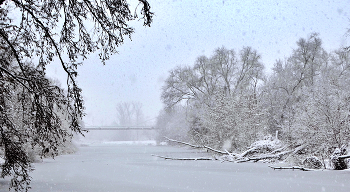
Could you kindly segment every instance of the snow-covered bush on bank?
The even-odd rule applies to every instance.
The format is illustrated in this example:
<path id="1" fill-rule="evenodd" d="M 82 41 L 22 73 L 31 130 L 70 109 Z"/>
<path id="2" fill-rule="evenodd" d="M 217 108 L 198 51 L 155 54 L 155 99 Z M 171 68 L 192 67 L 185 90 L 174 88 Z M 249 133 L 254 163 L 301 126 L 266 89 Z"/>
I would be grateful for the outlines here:
<path id="1" fill-rule="evenodd" d="M 266 153 L 271 152 L 282 147 L 282 143 L 279 139 L 275 138 L 274 138 L 270 135 L 268 136 L 267 136 L 262 140 L 257 141 L 252 144 L 251 144 L 250 148 L 254 148 L 257 152 L 262 153 Z"/>
<path id="2" fill-rule="evenodd" d="M 332 168 L 336 170 L 340 170 L 347 169 L 348 167 L 348 163 L 345 158 L 342 158 L 343 155 L 347 155 L 347 151 L 345 147 L 341 147 L 343 148 L 336 148 L 331 156 L 330 160 L 331 166 Z"/>
<path id="3" fill-rule="evenodd" d="M 318 158 L 314 156 L 309 157 L 305 158 L 302 164 L 303 164 L 303 167 L 313 169 L 320 169 L 324 167 L 323 163 Z"/>

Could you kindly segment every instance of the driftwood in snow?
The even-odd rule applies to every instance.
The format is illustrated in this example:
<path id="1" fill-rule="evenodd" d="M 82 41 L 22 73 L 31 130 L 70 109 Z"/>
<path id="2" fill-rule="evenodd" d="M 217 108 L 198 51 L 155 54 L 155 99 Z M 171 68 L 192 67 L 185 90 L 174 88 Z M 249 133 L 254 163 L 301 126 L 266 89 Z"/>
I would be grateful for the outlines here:
<path id="1" fill-rule="evenodd" d="M 168 160 L 166 159 L 173 160 L 196 160 L 194 161 L 201 160 L 214 160 L 211 158 L 202 157 L 194 158 L 178 158 L 163 156 L 157 155 L 153 155 L 152 153 L 152 157 L 153 156 L 165 159 Z"/>
<path id="2" fill-rule="evenodd" d="M 203 145 L 195 145 L 188 143 L 164 137 L 169 141 L 189 146 L 193 148 L 206 149 L 220 155 L 215 155 L 211 158 L 202 157 L 196 158 L 178 158 L 155 155 L 152 155 L 164 159 L 177 160 L 218 160 L 222 162 L 228 161 L 229 162 L 241 163 L 246 162 L 257 162 L 261 160 L 275 160 L 282 161 L 290 158 L 294 158 L 299 156 L 305 154 L 305 145 L 290 146 L 282 145 L 279 140 L 272 140 L 266 139 L 255 142 L 251 145 L 249 149 L 239 154 L 232 153 L 226 150 L 222 151 Z M 274 170 L 279 169 L 288 169 L 306 171 L 310 171 L 318 169 L 323 166 L 322 162 L 317 159 L 317 157 L 307 157 L 303 162 L 303 167 L 295 166 L 288 167 L 284 167 L 268 166 Z M 350 158 L 350 155 L 345 155 L 346 151 L 344 150 L 336 149 L 331 157 L 331 162 L 335 170 L 342 170 L 347 168 L 347 163 L 345 159 Z"/>
<path id="3" fill-rule="evenodd" d="M 281 152 L 286 149 L 286 146 L 283 146 L 283 147 L 276 149 L 275 150 L 271 152 L 271 154 L 275 154 L 276 153 Z"/>
<path id="4" fill-rule="evenodd" d="M 172 142 L 173 142 L 189 146 L 193 148 L 203 148 L 208 150 L 219 154 L 224 156 L 214 158 L 215 160 L 219 160 L 223 162 L 225 161 L 241 163 L 242 162 L 254 161 L 255 162 L 260 161 L 258 160 L 275 159 L 280 160 L 284 156 L 289 154 L 300 150 L 299 148 L 294 151 L 282 151 L 285 150 L 285 146 L 272 151 L 271 153 L 254 156 L 251 155 L 258 153 L 259 153 L 261 147 L 257 146 L 252 147 L 245 151 L 240 154 L 231 153 L 227 150 L 223 151 L 217 150 L 205 145 L 195 145 L 188 143 L 168 138 L 169 137 L 163 137 Z"/>
<path id="5" fill-rule="evenodd" d="M 187 145 L 194 148 L 202 148 L 202 146 L 195 145 L 188 143 L 176 140 L 168 138 L 169 137 L 163 137 L 170 141 L 182 144 Z"/>
<path id="6" fill-rule="evenodd" d="M 268 166 L 271 168 L 275 170 L 278 169 L 282 170 L 283 169 L 289 169 L 296 170 L 309 171 L 313 171 L 313 169 L 309 169 L 302 167 L 295 166 L 289 167 L 282 167 Z"/>
<path id="7" fill-rule="evenodd" d="M 305 149 L 305 146 L 303 145 L 299 145 L 301 146 L 296 147 L 291 155 L 294 155 Z"/>
<path id="8" fill-rule="evenodd" d="M 288 154 L 292 152 L 293 151 L 283 151 L 285 152 L 281 152 L 277 154 L 271 154 L 273 153 L 268 154 L 264 154 L 259 156 L 248 157 L 237 161 L 235 162 L 239 163 L 252 161 L 256 162 L 260 160 L 264 160 L 271 159 L 281 160 L 283 156 Z"/>
<path id="9" fill-rule="evenodd" d="M 218 150 L 212 148 L 208 146 L 203 145 L 203 148 L 207 149 L 214 152 L 221 154 L 230 155 L 234 155 L 231 153 L 229 153 L 226 151 L 227 152 Z"/>
<path id="10" fill-rule="evenodd" d="M 250 148 L 239 155 L 240 158 L 243 158 L 249 155 L 251 155 L 258 152 L 258 148 L 257 147 L 254 147 Z M 269 157 L 270 159 L 270 156 L 275 156 L 277 155 L 273 155 L 273 152 L 276 152 L 274 151 L 270 153 L 266 155 L 268 159 Z M 274 158 L 276 157 L 271 157 L 273 158 Z"/>
<path id="11" fill-rule="evenodd" d="M 223 151 L 217 150 L 212 148 L 208 146 L 202 145 L 195 145 L 188 143 L 172 139 L 171 139 L 167 137 L 163 137 L 170 141 L 185 145 L 187 145 L 194 148 L 203 148 L 211 151 L 216 153 L 228 155 L 234 155 L 234 154 Z"/>
<path id="12" fill-rule="evenodd" d="M 281 145 L 280 140 L 267 140 L 269 139 L 258 141 L 252 144 L 249 149 L 239 154 L 232 153 L 226 150 L 224 151 L 217 150 L 205 145 L 196 145 L 189 143 L 172 139 L 164 137 L 169 141 L 189 146 L 193 148 L 199 148 L 206 149 L 220 155 L 214 155 L 213 158 L 178 158 L 168 157 L 153 155 L 161 158 L 175 160 L 218 160 L 222 162 L 228 161 L 229 162 L 241 163 L 246 162 L 257 162 L 261 160 L 276 160 L 280 161 L 288 158 L 299 153 L 306 147 L 302 145 L 295 147 L 289 147 Z M 289 167 L 285 168 L 277 168 L 280 169 L 305 169 L 307 168 L 295 167 Z M 350 156 L 339 156 L 342 158 L 350 158 Z M 289 149 L 292 148 L 292 150 Z"/>
<path id="13" fill-rule="evenodd" d="M 294 150 L 287 151 L 283 151 L 282 150 L 286 149 L 285 147 L 282 149 L 277 149 L 280 150 L 283 152 L 281 152 L 275 155 L 277 155 L 280 157 L 276 160 L 281 160 L 286 159 L 298 153 L 306 147 L 302 145 L 300 146 L 299 146 L 295 148 L 294 149 Z M 286 157 L 283 156 L 288 156 Z"/>
<path id="14" fill-rule="evenodd" d="M 255 152 L 257 148 L 256 147 L 252 147 L 254 148 L 251 148 L 246 151 L 245 151 L 239 155 L 240 157 L 241 158 L 242 158 L 250 154 L 255 153 Z"/>
<path id="15" fill-rule="evenodd" d="M 272 139 L 271 137 L 267 137 L 262 140 L 257 141 L 251 144 L 251 145 L 247 150 L 243 152 L 239 155 L 238 159 L 245 159 L 242 161 L 247 161 L 247 156 L 249 159 L 248 161 L 255 160 L 281 158 L 280 154 L 284 153 L 284 150 L 286 150 L 286 147 L 282 145 L 281 141 L 277 139 Z M 265 156 L 260 156 L 263 155 Z"/>
<path id="16" fill-rule="evenodd" d="M 343 159 L 350 158 L 350 155 L 343 155 L 338 157 L 339 159 Z"/>

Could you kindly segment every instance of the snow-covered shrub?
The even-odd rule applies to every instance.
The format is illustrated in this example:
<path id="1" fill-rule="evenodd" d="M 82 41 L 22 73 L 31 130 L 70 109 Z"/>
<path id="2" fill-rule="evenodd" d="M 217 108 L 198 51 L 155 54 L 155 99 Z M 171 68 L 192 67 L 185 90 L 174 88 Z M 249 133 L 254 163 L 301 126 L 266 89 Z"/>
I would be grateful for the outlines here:
<path id="1" fill-rule="evenodd" d="M 312 157 L 308 157 L 303 161 L 302 165 L 303 163 L 303 167 L 313 169 L 321 169 L 323 166 L 322 162 L 315 156 L 310 156 Z"/>
<path id="2" fill-rule="evenodd" d="M 346 160 L 342 158 L 339 158 L 339 156 L 344 155 L 347 153 L 345 148 L 339 149 L 340 148 L 336 148 L 331 156 L 331 164 L 333 168 L 333 169 L 337 170 L 341 170 L 349 168 L 348 167 Z"/>
<path id="3" fill-rule="evenodd" d="M 230 155 L 221 155 L 219 156 L 214 156 L 214 159 L 218 160 L 222 162 L 227 161 L 232 162 L 236 161 L 236 158 L 234 156 Z"/>
<path id="4" fill-rule="evenodd" d="M 278 139 L 273 139 L 271 135 L 267 136 L 262 140 L 257 141 L 252 144 L 251 144 L 250 148 L 255 148 L 256 151 L 260 153 L 270 152 L 275 150 L 281 147 L 282 147 L 282 142 Z"/>
<path id="5" fill-rule="evenodd" d="M 43 157 L 44 158 L 48 158 L 59 155 L 70 154 L 74 153 L 77 151 L 77 147 L 75 143 L 71 140 L 73 139 L 67 139 L 65 142 L 58 145 L 57 150 L 55 153 L 54 151 L 47 149 L 43 150 L 43 148 L 39 146 L 32 146 L 28 144 L 27 144 L 23 146 L 27 154 L 29 162 L 33 163 L 37 163 L 42 162 Z M 43 152 L 45 154 L 42 156 Z"/>

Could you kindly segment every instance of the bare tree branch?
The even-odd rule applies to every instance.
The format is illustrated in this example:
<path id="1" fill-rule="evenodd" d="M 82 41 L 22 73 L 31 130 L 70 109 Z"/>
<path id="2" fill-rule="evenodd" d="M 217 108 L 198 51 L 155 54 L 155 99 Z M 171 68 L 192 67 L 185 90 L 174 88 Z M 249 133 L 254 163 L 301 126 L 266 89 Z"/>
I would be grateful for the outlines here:
<path id="1" fill-rule="evenodd" d="M 229 155 L 231 154 L 227 152 L 214 149 L 208 146 L 202 145 L 204 146 L 195 145 L 188 143 L 171 139 L 167 137 L 165 137 L 167 140 L 178 143 L 189 146 L 195 148 L 202 148 L 207 149 L 211 151 L 216 153 Z"/>
<path id="2" fill-rule="evenodd" d="M 313 169 L 309 169 L 301 167 L 296 166 L 288 167 L 282 167 L 268 166 L 271 168 L 275 170 L 278 169 L 287 169 L 296 170 L 309 171 L 313 171 Z"/>

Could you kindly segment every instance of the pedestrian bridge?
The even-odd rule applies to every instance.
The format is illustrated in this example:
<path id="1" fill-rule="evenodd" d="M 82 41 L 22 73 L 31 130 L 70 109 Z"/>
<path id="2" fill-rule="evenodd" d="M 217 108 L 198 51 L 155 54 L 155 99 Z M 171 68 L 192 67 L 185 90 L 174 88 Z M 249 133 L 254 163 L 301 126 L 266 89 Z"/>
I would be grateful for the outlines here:
<path id="1" fill-rule="evenodd" d="M 155 127 L 147 126 L 87 126 L 82 130 L 91 131 L 104 130 L 113 131 L 117 131 L 134 130 L 156 130 L 156 128 Z"/>

